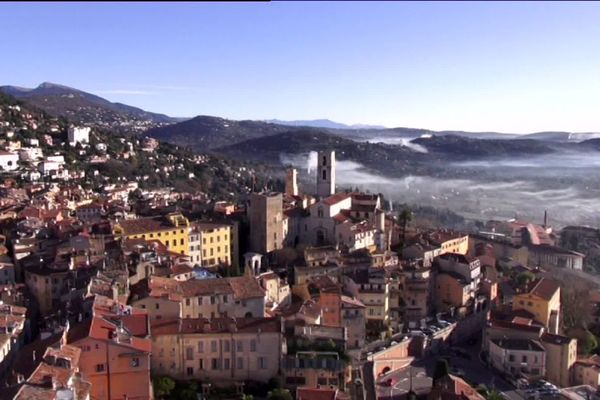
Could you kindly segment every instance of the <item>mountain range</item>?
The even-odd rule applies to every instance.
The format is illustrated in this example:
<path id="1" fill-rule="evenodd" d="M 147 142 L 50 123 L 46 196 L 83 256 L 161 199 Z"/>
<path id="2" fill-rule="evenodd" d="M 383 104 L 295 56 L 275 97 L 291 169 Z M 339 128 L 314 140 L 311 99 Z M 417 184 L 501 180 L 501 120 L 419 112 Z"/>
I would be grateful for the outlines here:
<path id="1" fill-rule="evenodd" d="M 281 125 L 301 127 L 313 127 L 317 128 L 338 129 L 373 129 L 377 130 L 382 129 L 386 129 L 386 127 L 379 125 L 357 124 L 349 125 L 332 121 L 328 119 L 302 120 L 298 120 L 288 121 L 276 119 L 269 120 L 265 120 L 265 122 Z"/>
<path id="2" fill-rule="evenodd" d="M 149 112 L 133 106 L 115 102 L 111 102 L 99 96 L 66 86 L 48 82 L 44 82 L 35 88 L 25 88 L 14 86 L 1 86 L 0 91 L 41 109 L 53 116 L 63 116 L 74 122 L 86 124 L 97 124 L 105 126 L 125 126 L 148 127 L 174 122 L 178 120 L 162 114 Z"/>

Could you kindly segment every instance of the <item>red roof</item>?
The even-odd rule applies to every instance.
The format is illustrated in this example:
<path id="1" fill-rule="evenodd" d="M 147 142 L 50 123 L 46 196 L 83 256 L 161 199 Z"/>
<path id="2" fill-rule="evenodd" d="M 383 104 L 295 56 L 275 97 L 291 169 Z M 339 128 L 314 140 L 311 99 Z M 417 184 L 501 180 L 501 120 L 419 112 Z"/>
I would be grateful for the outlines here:
<path id="1" fill-rule="evenodd" d="M 345 193 L 339 193 L 332 195 L 322 200 L 323 203 L 327 205 L 334 205 L 338 203 L 351 197 L 351 194 Z"/>
<path id="2" fill-rule="evenodd" d="M 336 400 L 338 391 L 337 389 L 323 388 L 297 388 L 297 400 Z"/>
<path id="3" fill-rule="evenodd" d="M 550 279 L 542 278 L 533 282 L 529 293 L 545 300 L 549 300 L 560 290 L 560 286 L 558 282 Z"/>

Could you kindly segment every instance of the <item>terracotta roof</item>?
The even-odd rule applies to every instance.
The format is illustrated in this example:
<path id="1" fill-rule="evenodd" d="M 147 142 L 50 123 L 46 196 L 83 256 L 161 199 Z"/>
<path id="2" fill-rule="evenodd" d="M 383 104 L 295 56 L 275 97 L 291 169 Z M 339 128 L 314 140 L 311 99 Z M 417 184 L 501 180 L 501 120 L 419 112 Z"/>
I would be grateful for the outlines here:
<path id="1" fill-rule="evenodd" d="M 336 400 L 337 398 L 338 389 L 322 388 L 298 388 L 296 394 L 296 400 Z"/>
<path id="2" fill-rule="evenodd" d="M 502 338 L 496 338 L 490 340 L 499 347 L 504 349 L 513 350 L 517 350 L 536 351 L 541 352 L 545 351 L 544 347 L 540 343 L 539 341 L 530 339 L 524 339 L 510 338 L 506 339 Z"/>
<path id="3" fill-rule="evenodd" d="M 338 193 L 333 195 L 332 195 L 322 200 L 323 203 L 330 206 L 338 203 L 349 198 L 352 194 L 344 193 Z"/>
<path id="4" fill-rule="evenodd" d="M 552 334 L 548 333 L 544 333 L 541 337 L 541 341 L 548 343 L 560 345 L 569 344 L 573 339 L 565 336 Z"/>
<path id="5" fill-rule="evenodd" d="M 583 359 L 579 359 L 576 361 L 577 363 L 585 366 L 592 367 L 600 368 L 600 356 L 598 355 L 594 355 L 590 357 Z"/>
<path id="6" fill-rule="evenodd" d="M 550 279 L 542 278 L 538 280 L 533 282 L 532 281 L 531 289 L 528 294 L 534 295 L 541 298 L 545 300 L 549 300 L 560 290 L 560 286 L 558 282 Z"/>
<path id="7" fill-rule="evenodd" d="M 152 322 L 152 334 L 154 337 L 162 335 L 187 334 L 192 334 L 194 333 L 203 334 L 228 333 L 233 332 L 243 333 L 274 332 L 281 332 L 281 322 L 279 318 L 215 318 L 211 319 L 201 318 L 184 318 L 180 319 L 158 320 Z"/>
<path id="8" fill-rule="evenodd" d="M 313 287 L 321 292 L 340 292 L 341 290 L 340 286 L 332 280 L 330 276 L 324 275 L 319 275 L 308 278 L 308 285 Z"/>
<path id="9" fill-rule="evenodd" d="M 175 275 L 183 274 L 193 272 L 193 268 L 188 265 L 184 264 L 176 264 L 171 267 L 171 272 Z"/>
<path id="10" fill-rule="evenodd" d="M 343 295 L 341 296 L 342 306 L 344 308 L 364 308 L 366 307 L 360 300 Z"/>
<path id="11" fill-rule="evenodd" d="M 50 387 L 46 387 L 34 386 L 26 384 L 20 388 L 18 392 L 15 396 L 13 400 L 55 400 L 56 396 L 56 390 L 54 390 Z"/>
<path id="12" fill-rule="evenodd" d="M 532 332 L 539 332 L 544 328 L 536 325 L 524 325 L 516 323 L 510 321 L 494 320 L 490 320 L 491 327 L 496 327 L 509 329 L 516 330 Z"/>
<path id="13" fill-rule="evenodd" d="M 61 387 L 68 387 L 68 382 L 71 377 L 73 373 L 73 370 L 56 366 L 52 366 L 42 361 L 27 381 L 28 383 L 36 385 L 43 385 L 48 383 L 48 377 L 50 376 L 58 382 Z"/>
<path id="14" fill-rule="evenodd" d="M 226 278 L 229 282 L 234 292 L 235 298 L 240 300 L 253 298 L 257 298 L 264 297 L 265 293 L 258 283 L 253 277 L 244 276 L 240 277 Z"/>
<path id="15" fill-rule="evenodd" d="M 153 276 L 150 281 L 151 297 L 163 297 L 168 296 L 168 299 L 177 300 L 188 297 L 206 296 L 232 294 L 236 300 L 240 300 L 264 297 L 265 293 L 259 284 L 257 280 L 252 277 L 248 276 L 224 278 L 200 279 L 193 279 L 185 281 L 177 281 L 173 279 Z"/>
<path id="16" fill-rule="evenodd" d="M 169 230 L 181 229 L 180 227 L 176 227 L 167 219 L 163 217 L 153 217 L 149 218 L 141 218 L 133 220 L 124 220 L 119 222 L 118 225 L 122 228 L 125 235 L 131 235 L 140 234 L 148 232 L 162 231 Z"/>

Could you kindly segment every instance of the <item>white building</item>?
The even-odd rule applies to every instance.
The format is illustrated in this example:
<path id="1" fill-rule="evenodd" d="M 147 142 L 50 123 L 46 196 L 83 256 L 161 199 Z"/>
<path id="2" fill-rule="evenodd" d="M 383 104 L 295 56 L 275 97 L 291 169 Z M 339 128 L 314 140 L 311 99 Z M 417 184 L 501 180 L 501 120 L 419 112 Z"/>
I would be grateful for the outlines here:
<path id="1" fill-rule="evenodd" d="M 19 155 L 17 154 L 0 150 L 0 169 L 4 171 L 12 171 L 17 169 L 18 165 Z"/>
<path id="2" fill-rule="evenodd" d="M 317 176 L 317 196 L 323 198 L 331 196 L 335 193 L 335 170 L 336 160 L 334 151 L 323 151 L 318 153 Z"/>
<path id="3" fill-rule="evenodd" d="M 35 161 L 43 158 L 43 152 L 41 148 L 39 147 L 24 147 L 19 150 L 19 158 L 23 161 Z"/>
<path id="4" fill-rule="evenodd" d="M 64 156 L 49 156 L 43 161 L 38 164 L 38 169 L 42 176 L 50 176 L 56 178 L 63 179 L 67 179 L 69 175 L 67 170 L 64 167 Z"/>
<path id="5" fill-rule="evenodd" d="M 78 143 L 85 144 L 89 144 L 89 135 L 92 128 L 86 127 L 69 127 L 68 132 L 68 142 L 70 146 L 74 146 Z"/>

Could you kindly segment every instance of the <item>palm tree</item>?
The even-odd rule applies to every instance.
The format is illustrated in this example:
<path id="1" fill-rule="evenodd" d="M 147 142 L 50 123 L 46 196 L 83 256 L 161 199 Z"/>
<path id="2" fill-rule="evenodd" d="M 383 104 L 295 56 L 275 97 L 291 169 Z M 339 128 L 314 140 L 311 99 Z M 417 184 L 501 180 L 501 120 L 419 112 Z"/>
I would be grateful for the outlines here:
<path id="1" fill-rule="evenodd" d="M 412 213 L 409 208 L 405 208 L 400 212 L 399 216 L 399 220 L 402 225 L 401 240 L 401 245 L 403 249 L 405 245 L 406 233 L 408 224 L 412 221 L 412 217 L 413 217 Z"/>

